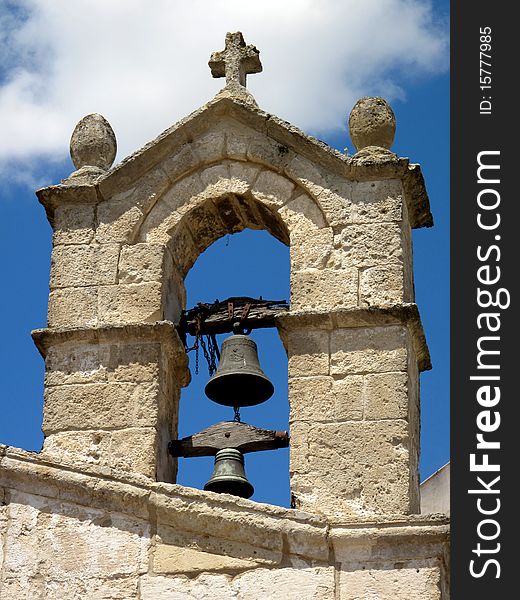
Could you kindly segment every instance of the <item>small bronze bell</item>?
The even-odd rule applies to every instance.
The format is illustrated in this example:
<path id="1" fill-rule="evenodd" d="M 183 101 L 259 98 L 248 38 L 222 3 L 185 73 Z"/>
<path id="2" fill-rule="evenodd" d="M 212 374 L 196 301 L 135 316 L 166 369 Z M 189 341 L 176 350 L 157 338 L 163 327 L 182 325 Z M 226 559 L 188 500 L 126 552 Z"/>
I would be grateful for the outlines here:
<path id="1" fill-rule="evenodd" d="M 217 451 L 215 457 L 215 464 L 213 473 L 211 479 L 204 485 L 204 490 L 219 493 L 226 493 L 245 498 L 249 498 L 254 493 L 254 488 L 245 476 L 244 463 L 244 458 L 242 452 L 236 449 L 228 448 Z"/>
<path id="2" fill-rule="evenodd" d="M 229 337 L 222 343 L 220 360 L 217 370 L 206 385 L 205 392 L 208 397 L 217 403 L 228 406 L 237 407 L 258 405 L 271 397 L 274 391 L 274 386 L 264 373 L 260 367 L 256 343 L 246 335 L 237 334 Z"/>

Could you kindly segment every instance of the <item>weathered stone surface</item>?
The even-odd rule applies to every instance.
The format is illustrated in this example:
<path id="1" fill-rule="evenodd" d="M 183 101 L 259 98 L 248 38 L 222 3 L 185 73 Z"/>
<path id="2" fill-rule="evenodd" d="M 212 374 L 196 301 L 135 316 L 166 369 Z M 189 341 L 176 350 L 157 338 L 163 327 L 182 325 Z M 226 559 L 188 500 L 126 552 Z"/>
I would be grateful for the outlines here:
<path id="1" fill-rule="evenodd" d="M 106 192 L 105 200 L 98 205 L 97 210 L 98 226 L 96 232 L 96 240 L 102 243 L 114 242 L 125 243 L 134 243 L 138 233 L 138 227 L 157 201 L 171 184 L 169 178 L 161 168 L 151 170 L 129 189 L 125 189 L 112 196 L 111 190 Z M 103 194 L 103 184 L 99 183 L 100 189 Z"/>
<path id="2" fill-rule="evenodd" d="M 327 224 L 324 216 L 318 204 L 308 195 L 302 193 L 290 201 L 278 210 L 287 224 L 291 234 L 296 230 L 301 231 L 308 231 L 325 227 Z"/>
<path id="3" fill-rule="evenodd" d="M 288 568 L 276 570 L 255 569 L 232 578 L 230 575 L 204 574 L 194 579 L 189 579 L 178 577 L 169 578 L 161 576 L 145 576 L 141 578 L 141 600 L 154 600 L 159 597 L 164 600 L 190 600 L 194 598 L 220 600 L 256 600 L 260 599 L 274 600 L 281 595 L 288 600 L 334 600 L 334 577 L 333 568 L 306 567 L 296 568 Z"/>
<path id="4" fill-rule="evenodd" d="M 49 327 L 64 327 L 95 326 L 98 321 L 98 286 L 90 287 L 68 288 L 54 290 L 50 292 L 49 296 L 48 313 L 48 323 Z"/>
<path id="5" fill-rule="evenodd" d="M 109 169 L 115 159 L 117 147 L 115 135 L 112 128 L 106 119 L 101 114 L 91 114 L 82 118 L 76 126 L 73 132 L 70 143 L 70 152 L 73 163 L 77 169 L 86 166 L 97 166 L 104 170 Z"/>
<path id="6" fill-rule="evenodd" d="M 162 320 L 162 285 L 158 282 L 144 282 L 146 283 L 104 286 L 99 288 L 98 309 L 98 323 L 103 324 L 131 323 L 142 322 L 152 322 Z"/>
<path id="7" fill-rule="evenodd" d="M 280 207 L 287 203 L 292 196 L 295 187 L 293 182 L 289 179 L 278 174 L 272 171 L 262 170 L 256 179 L 252 187 L 252 193 L 258 200 L 269 206 Z"/>
<path id="8" fill-rule="evenodd" d="M 402 260 L 402 246 L 401 229 L 398 223 L 385 223 L 381 224 L 347 225 L 334 239 L 336 250 L 334 264 L 338 267 L 348 268 L 354 267 L 361 267 L 382 266 L 393 260 Z"/>
<path id="9" fill-rule="evenodd" d="M 133 245 L 126 245 L 122 246 L 118 265 L 118 283 L 122 284 L 135 283 L 139 283 L 151 281 L 161 282 L 166 276 L 164 272 L 164 265 L 166 257 L 169 253 L 165 246 L 158 244 L 147 244 L 140 243 Z"/>
<path id="10" fill-rule="evenodd" d="M 12 554 L 18 567 L 3 573 L 8 597 L 25 597 L 23 587 L 41 598 L 245 598 L 347 598 L 417 596 L 404 571 L 418 572 L 418 592 L 428 589 L 420 575 L 429 567 L 423 559 L 442 555 L 444 542 L 433 545 L 429 526 L 418 532 L 406 514 L 418 509 L 419 406 L 417 356 L 411 340 L 422 339 L 417 313 L 402 303 L 413 299 L 411 225 L 430 223 L 428 204 L 420 172 L 384 148 L 368 146 L 351 159 L 255 107 L 246 91 L 237 96 L 231 88 L 105 175 L 98 166 L 84 166 L 65 184 L 38 193 L 55 227 L 52 287 L 49 308 L 49 324 L 69 328 L 36 333 L 35 339 L 46 360 L 45 447 L 41 457 L 0 449 L 0 480 L 12 505 L 14 493 L 37 488 L 42 498 L 19 501 L 35 509 L 13 535 L 21 541 Z M 165 318 L 177 323 L 187 300 L 183 279 L 200 254 L 217 238 L 247 228 L 266 230 L 291 247 L 291 311 L 277 323 L 288 352 L 292 488 L 295 506 L 312 511 L 308 514 L 164 483 L 175 481 L 176 463 L 167 452 L 167 442 L 177 437 L 179 386 L 186 383 L 186 355 L 175 330 L 155 322 Z M 373 138 L 362 143 L 383 144 L 378 123 Z M 395 514 L 387 531 L 380 525 Z M 56 552 L 61 555 L 45 570 Z"/>
<path id="11" fill-rule="evenodd" d="M 288 348 L 289 376 L 295 377 L 300 376 L 325 375 L 329 375 L 329 333 L 325 331 L 298 330 L 289 333 Z"/>
<path id="12" fill-rule="evenodd" d="M 439 566 L 431 566 L 425 567 L 421 563 L 415 564 L 411 562 L 397 569 L 394 564 L 388 563 L 384 565 L 366 568 L 361 565 L 354 565 L 347 570 L 342 570 L 339 579 L 340 600 L 358 600 L 367 598 L 387 598 L 395 600 L 407 600 L 414 598 L 425 600 L 441 600 L 441 572 Z"/>
<path id="13" fill-rule="evenodd" d="M 336 375 L 362 373 L 396 371 L 405 371 L 407 367 L 408 350 L 407 352 L 408 334 L 406 327 L 397 325 L 384 327 L 366 327 L 339 329 L 331 332 L 330 351 L 331 351 L 330 366 L 331 374 Z"/>
<path id="14" fill-rule="evenodd" d="M 291 420 L 306 421 L 311 423 L 322 422 L 333 422 L 347 420 L 358 420 L 363 418 L 363 406 L 365 397 L 365 391 L 363 387 L 363 375 L 347 376 L 340 380 L 336 380 L 331 377 L 312 377 L 290 378 L 289 383 L 289 397 Z M 292 446 L 293 453 L 296 450 Z"/>
<path id="15" fill-rule="evenodd" d="M 45 440 L 43 451 L 44 455 L 60 463 L 78 469 L 85 463 L 114 473 L 140 473 L 151 478 L 155 478 L 156 468 L 157 433 L 155 427 L 141 428 L 134 427 L 115 431 L 63 431 L 50 434 Z"/>
<path id="16" fill-rule="evenodd" d="M 246 570 L 257 567 L 258 563 L 251 561 L 212 553 L 196 551 L 192 549 L 160 544 L 155 547 L 153 569 L 155 573 L 164 574 L 179 574 L 183 573 L 192 575 L 205 572 L 233 572 Z"/>
<path id="17" fill-rule="evenodd" d="M 363 384 L 363 377 L 359 375 L 352 375 L 337 379 L 333 379 L 333 384 L 332 391 L 334 399 L 334 408 L 335 420 L 340 421 L 361 420 L 364 416 L 364 406 L 366 402 L 366 389 Z"/>
<path id="18" fill-rule="evenodd" d="M 407 383 L 409 378 L 407 373 L 399 372 L 394 373 L 369 374 L 364 377 L 363 393 L 365 401 L 365 419 L 369 420 L 392 419 L 407 419 L 408 415 L 408 390 Z"/>
<path id="19" fill-rule="evenodd" d="M 46 389 L 45 397 L 43 430 L 47 435 L 53 432 L 65 430 L 106 429 L 137 427 L 155 427 L 159 413 L 164 404 L 157 382 L 136 384 L 126 383 L 103 383 L 57 386 Z"/>
<path id="20" fill-rule="evenodd" d="M 311 425 L 306 432 L 307 441 L 299 440 L 299 449 L 305 449 L 307 460 L 299 461 L 299 471 L 293 473 L 291 479 L 292 488 L 297 500 L 297 507 L 306 510 L 311 510 L 330 516 L 394 513 L 406 514 L 417 508 L 410 503 L 408 455 L 409 442 L 407 422 L 401 419 L 375 422 L 348 422 Z"/>
<path id="21" fill-rule="evenodd" d="M 26 577 L 38 574 L 55 581 L 70 580 L 81 576 L 89 578 L 108 578 L 139 573 L 145 565 L 146 556 L 148 527 L 145 523 L 125 516 L 32 495 L 18 492 L 11 492 L 9 514 L 11 522 L 6 541 L 8 548 L 3 574 L 15 576 L 23 572 Z"/>
<path id="22" fill-rule="evenodd" d="M 388 264 L 386 265 L 372 267 L 365 269 L 360 272 L 360 283 L 359 290 L 361 306 L 392 306 L 405 302 L 413 301 L 413 294 L 406 284 L 404 277 L 402 264 Z"/>
<path id="23" fill-rule="evenodd" d="M 377 97 L 363 97 L 354 105 L 349 118 L 349 129 L 351 138 L 355 146 L 358 151 L 368 146 L 378 146 L 389 149 L 392 145 L 394 139 L 396 126 L 395 116 L 390 106 L 383 98 Z"/>
<path id="24" fill-rule="evenodd" d="M 291 268 L 292 272 L 310 269 L 322 269 L 326 267 L 333 250 L 333 233 L 331 228 L 311 229 L 302 229 L 293 229 L 291 232 Z"/>
<path id="25" fill-rule="evenodd" d="M 52 346 L 48 351 L 46 357 L 46 385 L 50 386 L 83 383 L 116 382 L 133 382 L 153 381 L 159 379 L 159 369 L 161 357 L 159 345 L 148 342 L 129 342 L 125 344 L 75 344 L 71 343 Z"/>
<path id="26" fill-rule="evenodd" d="M 104 244 L 102 245 L 67 245 L 54 247 L 51 259 L 51 268 L 50 285 L 51 289 L 70 287 L 80 287 L 115 284 L 117 275 L 117 265 L 119 258 L 120 246 L 115 244 Z"/>
<path id="27" fill-rule="evenodd" d="M 53 245 L 68 244 L 88 244 L 94 239 L 94 206 L 91 204 L 65 204 L 57 207 L 54 213 L 54 226 Z"/>
<path id="28" fill-rule="evenodd" d="M 328 269 L 301 271 L 291 273 L 291 309 L 300 311 L 317 309 L 330 310 L 353 307 L 358 305 L 358 270 L 354 268 L 345 268 L 340 270 Z"/>

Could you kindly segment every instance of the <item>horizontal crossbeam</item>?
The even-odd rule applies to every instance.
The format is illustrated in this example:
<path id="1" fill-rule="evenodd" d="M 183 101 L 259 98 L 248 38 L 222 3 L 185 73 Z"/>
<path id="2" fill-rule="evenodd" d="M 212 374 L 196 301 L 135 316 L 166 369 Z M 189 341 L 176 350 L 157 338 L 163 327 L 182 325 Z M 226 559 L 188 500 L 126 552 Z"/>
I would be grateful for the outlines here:
<path id="1" fill-rule="evenodd" d="M 226 421 L 213 425 L 206 429 L 191 436 L 171 441 L 168 448 L 171 455 L 175 457 L 189 457 L 212 456 L 219 450 L 227 448 L 234 448 L 246 453 L 289 447 L 289 436 L 287 431 L 277 431 L 261 429 L 242 422 Z"/>

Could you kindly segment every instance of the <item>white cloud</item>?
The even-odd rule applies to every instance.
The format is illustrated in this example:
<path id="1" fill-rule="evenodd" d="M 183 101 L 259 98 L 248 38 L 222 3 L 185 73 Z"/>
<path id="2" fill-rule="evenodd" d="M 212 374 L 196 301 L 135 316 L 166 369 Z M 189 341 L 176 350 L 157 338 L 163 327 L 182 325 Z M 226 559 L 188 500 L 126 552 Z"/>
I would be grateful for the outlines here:
<path id="1" fill-rule="evenodd" d="M 39 156 L 61 161 L 67 155 L 69 138 L 77 121 L 85 114 L 99 112 L 107 118 L 116 132 L 121 159 L 211 98 L 225 82 L 211 78 L 207 62 L 211 51 L 223 49 L 225 32 L 241 30 L 247 42 L 259 47 L 265 73 L 248 77 L 248 86 L 262 108 L 317 134 L 344 127 L 348 111 L 358 97 L 367 94 L 384 94 L 390 99 L 403 96 L 403 86 L 410 77 L 438 72 L 447 68 L 447 34 L 445 24 L 436 23 L 433 9 L 425 0 L 263 0 L 257 3 L 238 0 L 18 0 L 17 5 L 26 11 L 23 19 L 0 8 L 0 40 L 5 57 L 0 75 L 0 161 L 5 165 L 13 161 L 30 163 Z"/>

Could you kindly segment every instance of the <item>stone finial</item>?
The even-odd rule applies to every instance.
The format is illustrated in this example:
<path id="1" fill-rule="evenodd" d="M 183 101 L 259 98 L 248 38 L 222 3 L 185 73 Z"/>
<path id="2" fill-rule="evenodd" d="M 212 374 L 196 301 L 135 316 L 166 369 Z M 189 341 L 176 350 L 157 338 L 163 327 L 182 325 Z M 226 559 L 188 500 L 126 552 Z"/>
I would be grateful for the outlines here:
<path id="1" fill-rule="evenodd" d="M 382 97 L 362 97 L 354 106 L 350 114 L 349 125 L 350 137 L 357 151 L 359 151 L 370 146 L 384 148 L 389 150 L 394 140 L 396 125 L 395 116 L 389 104 Z"/>
<path id="2" fill-rule="evenodd" d="M 246 86 L 246 75 L 262 72 L 262 65 L 259 56 L 259 51 L 254 45 L 246 45 L 243 36 L 241 32 L 231 33 L 226 33 L 225 50 L 212 53 L 208 64 L 211 70 L 212 76 L 216 78 L 226 77 L 226 86 L 237 84 L 244 87 Z"/>
<path id="3" fill-rule="evenodd" d="M 70 153 L 73 164 L 78 170 L 84 167 L 95 167 L 104 171 L 109 169 L 114 161 L 116 155 L 117 145 L 114 131 L 106 119 L 101 114 L 89 114 L 81 119 L 76 126 L 72 134 L 70 142 Z"/>

